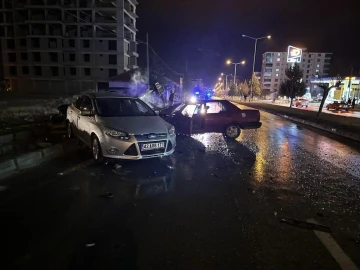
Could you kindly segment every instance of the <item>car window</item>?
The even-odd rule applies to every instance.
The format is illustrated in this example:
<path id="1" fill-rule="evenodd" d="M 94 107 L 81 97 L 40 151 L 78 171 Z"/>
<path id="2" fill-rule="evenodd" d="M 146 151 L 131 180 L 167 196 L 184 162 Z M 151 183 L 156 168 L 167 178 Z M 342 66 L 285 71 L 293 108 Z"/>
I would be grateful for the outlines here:
<path id="1" fill-rule="evenodd" d="M 223 111 L 226 111 L 226 109 L 224 105 L 222 104 L 224 103 L 218 102 L 207 102 L 206 105 L 208 107 L 207 112 L 207 114 L 212 114 L 219 113 Z"/>
<path id="2" fill-rule="evenodd" d="M 97 111 L 100 116 L 107 117 L 135 116 L 155 116 L 157 115 L 150 107 L 140 100 L 128 98 L 97 98 L 95 101 Z"/>
<path id="3" fill-rule="evenodd" d="M 90 97 L 84 96 L 82 99 L 82 103 L 80 105 L 79 109 L 82 111 L 91 111 L 93 108 L 92 103 Z"/>
<path id="4" fill-rule="evenodd" d="M 80 107 L 84 99 L 83 95 L 82 97 L 81 95 L 80 98 L 79 96 L 75 102 L 74 101 L 74 106 L 78 109 L 80 109 Z"/>
<path id="5" fill-rule="evenodd" d="M 197 105 L 195 104 L 190 104 L 192 105 L 187 105 L 182 111 L 181 113 L 185 116 L 192 117 L 194 113 L 196 108 L 197 108 Z"/>

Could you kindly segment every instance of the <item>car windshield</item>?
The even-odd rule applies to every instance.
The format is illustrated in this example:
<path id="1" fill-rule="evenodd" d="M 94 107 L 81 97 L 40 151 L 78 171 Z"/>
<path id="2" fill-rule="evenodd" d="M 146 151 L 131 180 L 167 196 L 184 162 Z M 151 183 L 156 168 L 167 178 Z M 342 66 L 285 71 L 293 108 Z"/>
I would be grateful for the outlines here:
<path id="1" fill-rule="evenodd" d="M 134 116 L 156 116 L 156 113 L 147 105 L 142 101 L 138 99 L 126 98 L 96 98 L 95 101 L 98 114 L 103 117 L 111 117 Z"/>

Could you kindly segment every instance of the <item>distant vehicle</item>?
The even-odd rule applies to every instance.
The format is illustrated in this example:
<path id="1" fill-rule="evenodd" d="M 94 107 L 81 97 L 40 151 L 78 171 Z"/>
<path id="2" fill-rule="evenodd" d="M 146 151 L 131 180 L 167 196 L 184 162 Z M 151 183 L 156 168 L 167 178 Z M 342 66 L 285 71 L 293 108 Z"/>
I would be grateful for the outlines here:
<path id="1" fill-rule="evenodd" d="M 334 101 L 334 102 L 327 104 L 326 107 L 327 110 L 346 111 L 349 111 L 350 107 L 347 103 L 343 102 Z"/>
<path id="2" fill-rule="evenodd" d="M 309 100 L 302 98 L 298 98 L 300 99 L 296 99 L 295 102 L 295 107 L 308 107 L 309 103 Z"/>
<path id="3" fill-rule="evenodd" d="M 174 126 L 166 122 L 153 111 L 148 105 L 138 98 L 134 97 L 124 96 L 111 92 L 93 93 L 83 94 L 72 104 L 67 108 L 67 136 L 77 138 L 90 148 L 95 161 L 101 163 L 105 158 L 122 159 L 129 159 L 133 160 L 166 156 L 170 155 L 174 152 L 176 144 L 176 136 Z"/>
<path id="4" fill-rule="evenodd" d="M 160 111 L 159 114 L 164 120 L 174 125 L 177 131 L 184 134 L 193 134 L 211 132 L 223 133 L 227 138 L 236 139 L 240 134 L 242 129 L 255 129 L 260 128 L 262 124 L 260 121 L 260 112 L 257 110 L 243 110 L 226 100 L 202 100 L 186 104 L 180 103 Z"/>

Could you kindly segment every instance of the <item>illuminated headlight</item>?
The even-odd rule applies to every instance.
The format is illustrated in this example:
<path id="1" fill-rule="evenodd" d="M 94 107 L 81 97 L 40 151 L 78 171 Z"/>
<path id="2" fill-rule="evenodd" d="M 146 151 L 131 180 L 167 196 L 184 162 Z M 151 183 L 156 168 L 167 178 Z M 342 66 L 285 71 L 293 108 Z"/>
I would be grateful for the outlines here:
<path id="1" fill-rule="evenodd" d="M 172 126 L 173 127 L 169 128 L 168 132 L 170 136 L 174 136 L 175 134 L 175 128 Z"/>
<path id="2" fill-rule="evenodd" d="M 190 102 L 195 103 L 197 100 L 195 96 L 193 96 L 190 98 Z"/>
<path id="3" fill-rule="evenodd" d="M 121 131 L 118 131 L 110 129 L 105 129 L 104 133 L 108 136 L 114 138 L 122 140 L 129 140 L 130 138 L 129 134 L 126 133 Z"/>

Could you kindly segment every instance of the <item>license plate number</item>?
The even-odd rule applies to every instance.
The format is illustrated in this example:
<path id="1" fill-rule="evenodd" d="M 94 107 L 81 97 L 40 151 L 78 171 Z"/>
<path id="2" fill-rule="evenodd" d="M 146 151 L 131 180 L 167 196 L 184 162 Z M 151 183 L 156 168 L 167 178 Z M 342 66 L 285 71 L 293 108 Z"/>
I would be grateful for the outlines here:
<path id="1" fill-rule="evenodd" d="M 142 151 L 145 151 L 157 149 L 165 148 L 165 143 L 163 142 L 159 142 L 157 143 L 147 143 L 142 145 Z"/>

